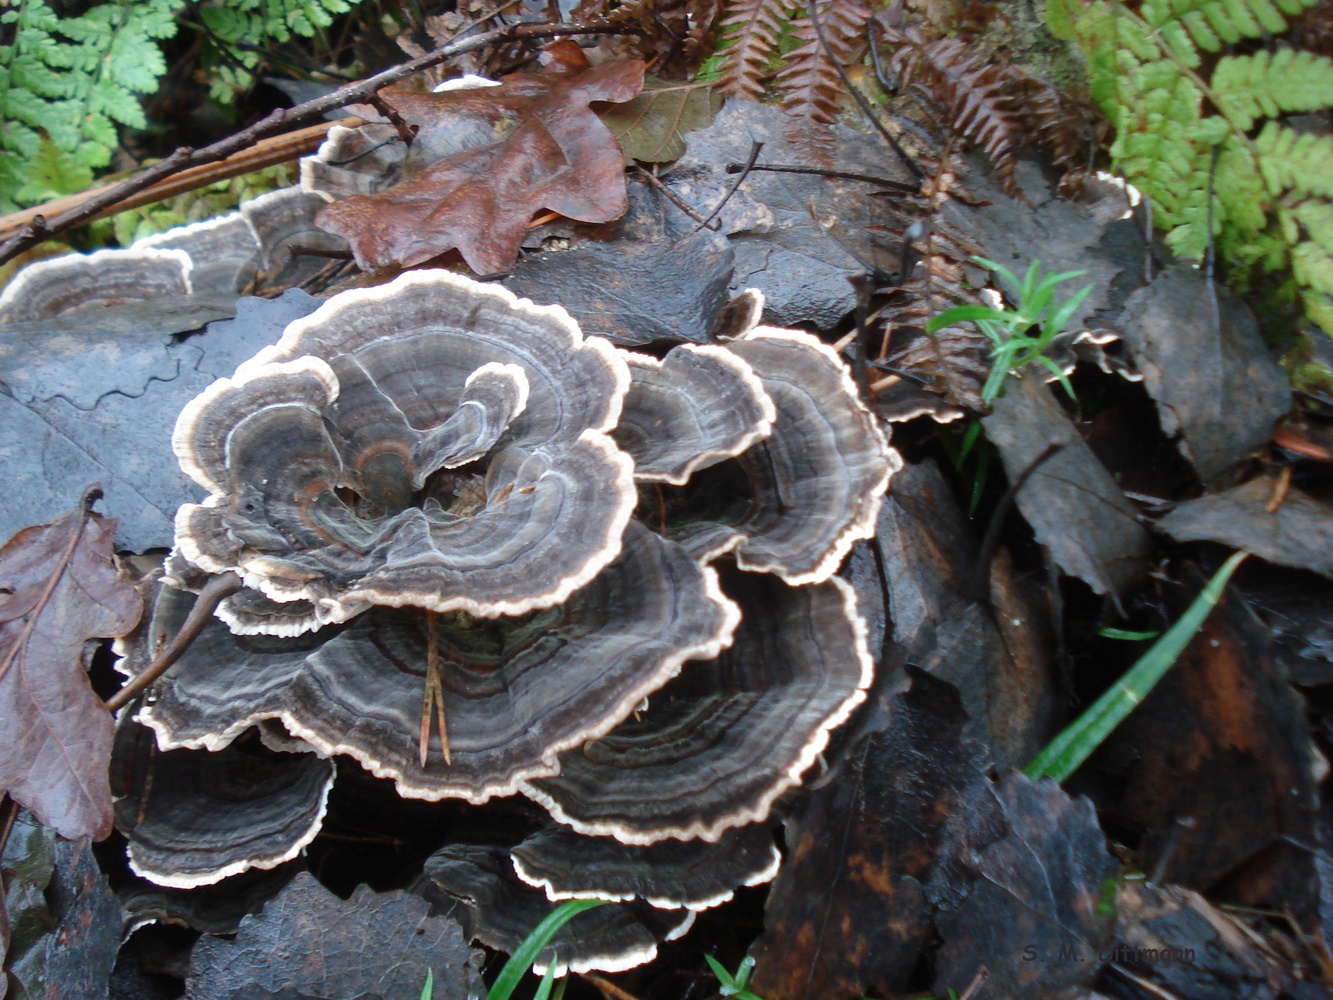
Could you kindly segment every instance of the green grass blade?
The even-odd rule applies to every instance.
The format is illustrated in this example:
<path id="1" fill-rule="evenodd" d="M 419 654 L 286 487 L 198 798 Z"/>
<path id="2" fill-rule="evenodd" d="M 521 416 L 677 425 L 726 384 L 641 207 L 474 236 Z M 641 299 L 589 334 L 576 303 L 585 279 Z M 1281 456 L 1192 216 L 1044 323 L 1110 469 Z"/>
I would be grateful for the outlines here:
<path id="1" fill-rule="evenodd" d="M 1093 285 L 1087 285 L 1069 299 L 1062 303 L 1043 325 L 1043 340 L 1047 343 L 1063 330 L 1074 314 L 1083 303 L 1092 289 Z"/>
<path id="2" fill-rule="evenodd" d="M 731 975 L 721 963 L 712 956 L 705 953 L 704 957 L 720 984 L 724 987 L 734 987 L 734 982 Z"/>
<path id="3" fill-rule="evenodd" d="M 604 904 L 604 900 L 574 899 L 563 903 L 542 920 L 524 940 L 506 963 L 487 995 L 487 1000 L 509 1000 L 516 987 L 532 966 L 540 952 L 570 919 L 581 912 Z"/>
<path id="4" fill-rule="evenodd" d="M 1061 782 L 1068 778 L 1147 695 L 1176 660 L 1202 625 L 1222 594 L 1233 573 L 1250 552 L 1243 550 L 1232 555 L 1214 575 L 1181 617 L 1120 680 L 1052 741 L 1024 770 L 1029 778 L 1051 777 Z"/>
<path id="5" fill-rule="evenodd" d="M 1074 271 L 1061 272 L 1047 276 L 1043 281 L 1041 287 L 1048 285 L 1053 287 L 1058 284 L 1087 274 L 1087 270 L 1072 270 Z"/>
<path id="6" fill-rule="evenodd" d="M 1038 280 L 1040 276 L 1040 261 L 1034 258 L 1025 274 L 1019 294 L 1019 305 L 1022 309 L 1031 300 L 1036 289 Z"/>
<path id="7" fill-rule="evenodd" d="M 975 305 L 966 305 L 953 307 L 933 317 L 928 323 L 926 329 L 927 334 L 933 333 L 946 326 L 956 323 L 966 321 L 986 320 L 997 321 L 1002 323 L 1009 318 L 1008 314 L 987 306 Z"/>
<path id="8" fill-rule="evenodd" d="M 534 994 L 533 1000 L 549 1000 L 554 982 L 556 965 L 554 961 L 548 967 L 537 989 Z"/>
<path id="9" fill-rule="evenodd" d="M 1157 631 L 1137 631 L 1127 630 L 1111 627 L 1104 627 L 1097 632 L 1100 637 L 1126 641 L 1144 641 L 1155 638 L 1161 633 Z"/>
<path id="10" fill-rule="evenodd" d="M 433 1000 L 433 969 L 428 968 L 426 980 L 421 995 L 421 1000 Z"/>
<path id="11" fill-rule="evenodd" d="M 1014 273 L 1004 266 L 998 263 L 979 256 L 974 256 L 973 259 L 988 269 L 1002 276 L 1009 284 L 1013 291 L 1017 292 L 1022 289 L 1022 284 L 1017 278 Z"/>

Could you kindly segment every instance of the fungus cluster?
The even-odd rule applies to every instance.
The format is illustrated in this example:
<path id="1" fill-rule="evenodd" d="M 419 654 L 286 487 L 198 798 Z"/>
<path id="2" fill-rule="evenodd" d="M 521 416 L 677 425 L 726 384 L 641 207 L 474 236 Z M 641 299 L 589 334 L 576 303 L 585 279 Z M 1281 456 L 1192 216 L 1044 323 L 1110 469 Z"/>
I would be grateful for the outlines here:
<path id="1" fill-rule="evenodd" d="M 296 854 L 318 828 L 332 775 L 326 758 L 345 754 L 413 799 L 485 801 L 523 795 L 549 814 L 547 829 L 517 832 L 510 843 L 452 843 L 429 860 L 419 890 L 467 901 L 474 937 L 510 949 L 556 900 L 590 895 L 618 901 L 559 950 L 562 967 L 621 969 L 650 958 L 658 940 L 684 932 L 694 913 L 777 871 L 769 815 L 864 696 L 873 669 L 852 589 L 833 574 L 855 540 L 868 537 L 897 458 L 835 353 L 809 334 L 752 326 L 724 344 L 677 346 L 660 357 L 629 353 L 583 333 L 562 308 L 537 306 L 502 289 L 438 271 L 415 271 L 379 287 L 342 292 L 184 408 L 173 441 L 181 466 L 209 495 L 182 508 L 150 622 L 125 650 L 125 672 L 142 672 L 161 637 L 175 634 L 208 575 L 233 571 L 245 582 L 136 712 L 161 749 L 191 751 L 172 778 L 187 806 L 155 809 L 133 794 L 135 823 L 124 822 L 136 871 L 168 886 L 204 885 L 247 867 L 271 867 Z M 168 824 L 208 814 L 212 782 L 254 769 L 256 754 L 286 757 L 254 794 L 251 831 L 200 852 Z"/>

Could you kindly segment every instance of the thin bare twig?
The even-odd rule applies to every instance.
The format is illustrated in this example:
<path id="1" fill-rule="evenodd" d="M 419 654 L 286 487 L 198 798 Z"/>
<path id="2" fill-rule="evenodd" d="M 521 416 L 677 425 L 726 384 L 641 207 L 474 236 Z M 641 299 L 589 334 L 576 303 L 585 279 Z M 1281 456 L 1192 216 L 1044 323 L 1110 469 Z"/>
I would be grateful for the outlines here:
<path id="1" fill-rule="evenodd" d="M 104 189 L 78 207 L 49 218 L 35 217 L 23 230 L 0 245 L 0 264 L 7 261 L 44 240 L 82 224 L 167 177 L 194 166 L 220 161 L 264 139 L 353 103 L 365 102 L 381 89 L 459 54 L 509 42 L 588 34 L 625 33 L 638 30 L 634 25 L 604 23 L 514 24 L 455 41 L 415 59 L 291 108 L 277 110 L 238 133 L 199 149 L 181 147 L 166 158 L 132 178 Z"/>
<path id="2" fill-rule="evenodd" d="M 707 228 L 714 232 L 720 229 L 720 224 L 716 225 L 707 224 L 699 212 L 681 198 L 650 171 L 636 164 L 635 167 L 648 183 L 674 204 L 681 211 L 696 222 L 700 224 L 700 228 Z"/>
<path id="3" fill-rule="evenodd" d="M 408 123 L 402 117 L 380 94 L 376 93 L 370 97 L 370 104 L 385 118 L 393 125 L 400 141 L 407 145 L 411 144 L 419 130 L 419 126 Z"/>
<path id="4" fill-rule="evenodd" d="M 834 179 L 843 179 L 859 181 L 875 184 L 896 191 L 912 194 L 919 192 L 919 186 L 871 175 L 806 166 L 775 164 L 755 164 L 748 167 L 749 171 L 764 171 L 822 176 Z M 727 165 L 727 173 L 737 173 L 747 170 L 747 165 L 734 163 Z"/>
<path id="5" fill-rule="evenodd" d="M 860 90 L 854 83 L 833 50 L 825 34 L 823 26 L 817 12 L 817 0 L 807 0 L 807 13 L 824 54 L 839 76 L 843 84 L 851 94 L 862 112 L 888 144 L 896 155 L 918 182 L 914 190 L 918 190 L 924 180 L 924 175 L 920 168 L 901 146 L 880 120 L 877 114 Z"/>
<path id="6" fill-rule="evenodd" d="M 118 691 L 104 702 L 104 707 L 113 712 L 125 706 L 164 674 L 184 653 L 210 620 L 215 609 L 224 598 L 240 590 L 243 585 L 241 579 L 234 573 L 229 572 L 212 577 L 199 593 L 189 614 L 169 646 L 159 654 L 145 670 L 130 680 Z"/>
<path id="7" fill-rule="evenodd" d="M 722 198 L 705 219 L 699 222 L 697 226 L 687 234 L 686 239 L 708 226 L 720 213 L 724 207 L 736 192 L 754 167 L 764 143 L 760 141 L 752 140 L 751 150 L 746 163 Z"/>
<path id="8" fill-rule="evenodd" d="M 324 140 L 328 130 L 335 124 L 351 128 L 363 124 L 360 118 L 346 117 L 334 122 L 327 122 L 268 138 L 219 162 L 188 168 L 94 214 L 86 222 L 176 196 L 211 184 L 292 160 L 315 151 Z M 0 217 L 0 240 L 6 240 L 18 234 L 38 217 L 50 218 L 81 207 L 91 199 L 110 189 L 115 184 L 107 184 L 5 215 Z"/>
<path id="9" fill-rule="evenodd" d="M 1049 460 L 1061 452 L 1070 443 L 1066 441 L 1052 441 L 1029 463 L 1011 483 L 992 514 L 980 547 L 972 576 L 976 586 L 978 595 L 983 597 L 983 602 L 989 607 L 990 599 L 985 581 L 989 580 L 989 567 L 999 543 L 1000 532 L 1009 513 L 1016 501 L 1018 495 L 1031 477 Z"/>

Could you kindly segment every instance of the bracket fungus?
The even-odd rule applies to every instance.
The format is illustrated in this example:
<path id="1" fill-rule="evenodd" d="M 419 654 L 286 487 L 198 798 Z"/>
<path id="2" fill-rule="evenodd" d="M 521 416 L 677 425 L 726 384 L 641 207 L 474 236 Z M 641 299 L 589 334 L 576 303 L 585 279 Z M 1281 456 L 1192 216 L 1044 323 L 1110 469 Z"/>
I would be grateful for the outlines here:
<path id="1" fill-rule="evenodd" d="M 334 774 L 333 762 L 307 753 L 276 753 L 251 740 L 248 747 L 231 746 L 217 753 L 183 750 L 157 753 L 152 734 L 125 713 L 119 719 L 111 764 L 117 828 L 127 837 L 130 870 L 160 885 L 173 888 L 191 888 L 212 884 L 246 870 L 274 868 L 298 856 L 320 831 Z"/>
<path id="2" fill-rule="evenodd" d="M 558 775 L 524 783 L 524 793 L 548 809 L 554 818 L 583 834 L 614 837 L 627 844 L 652 845 L 668 839 L 717 841 L 726 830 L 765 820 L 778 796 L 796 784 L 827 743 L 828 735 L 863 701 L 874 670 L 851 586 L 837 577 L 817 585 L 790 587 L 775 576 L 728 572 L 723 587 L 737 598 L 743 617 L 732 647 L 710 663 L 694 665 L 651 700 L 648 710 L 603 738 L 562 756 Z"/>
<path id="3" fill-rule="evenodd" d="M 451 843 L 426 866 L 437 891 L 470 901 L 476 936 L 511 948 L 557 899 L 589 895 L 620 902 L 584 925 L 590 939 L 562 962 L 574 968 L 624 968 L 650 958 L 658 941 L 687 928 L 693 913 L 774 876 L 777 858 L 767 820 L 869 688 L 873 665 L 851 587 L 833 575 L 854 540 L 868 536 L 898 458 L 835 353 L 809 334 L 756 326 L 758 305 L 739 310 L 727 343 L 678 346 L 660 358 L 628 353 L 582 331 L 564 311 L 443 272 L 415 271 L 379 287 L 342 292 L 184 408 L 173 440 L 182 466 L 210 495 L 183 508 L 148 633 L 174 634 L 207 574 L 237 572 L 248 588 L 231 596 L 137 712 L 163 748 L 222 749 L 252 727 L 283 748 L 349 755 L 410 798 L 478 803 L 519 792 L 543 806 L 560 827 L 502 847 Z M 126 672 L 143 671 L 148 651 L 129 651 Z"/>
<path id="4" fill-rule="evenodd" d="M 472 937 L 486 945 L 512 954 L 535 927 L 558 905 L 516 878 L 507 851 L 494 846 L 459 844 L 448 846 L 427 859 L 416 891 L 450 916 L 461 909 L 466 916 L 465 926 Z M 594 970 L 613 972 L 627 970 L 654 959 L 659 942 L 674 940 L 690 931 L 696 912 L 685 908 L 661 909 L 638 901 L 591 909 L 564 927 L 538 954 L 533 970 L 541 975 L 553 964 L 557 976 Z"/>
<path id="5" fill-rule="evenodd" d="M 739 458 L 748 487 L 715 513 L 674 527 L 669 534 L 706 561 L 731 551 L 742 570 L 775 573 L 791 585 L 820 582 L 832 576 L 855 541 L 872 536 L 882 496 L 892 474 L 901 464 L 872 413 L 863 405 L 845 365 L 832 349 L 810 334 L 760 326 L 730 341 L 726 348 L 755 372 L 779 414 L 770 433 Z"/>
<path id="6" fill-rule="evenodd" d="M 235 570 L 247 584 L 277 601 L 309 600 L 318 623 L 345 621 L 375 603 L 481 616 L 517 615 L 562 602 L 614 559 L 637 498 L 630 459 L 610 439 L 629 380 L 627 366 L 607 342 L 585 337 L 562 310 L 533 306 L 508 292 L 439 272 L 413 272 L 384 286 L 344 293 L 288 328 L 282 339 L 185 407 L 173 441 L 184 471 L 212 493 L 202 505 L 184 505 L 177 517 L 177 545 L 185 559 L 211 573 Z"/>
<path id="7" fill-rule="evenodd" d="M 141 710 L 138 717 L 157 732 L 160 747 L 221 749 L 255 723 L 272 718 L 323 753 L 351 755 L 377 776 L 394 778 L 402 795 L 426 799 L 461 798 L 478 803 L 517 791 L 519 781 L 557 772 L 556 755 L 607 733 L 680 670 L 684 660 L 715 656 L 731 639 L 740 612 L 719 590 L 713 570 L 700 566 L 679 548 L 634 523 L 627 530 L 619 559 L 561 606 L 497 621 L 454 615 L 431 616 L 409 609 L 373 608 L 351 623 L 294 639 L 233 635 L 220 623 L 209 625 L 160 684 L 155 701 Z M 447 723 L 449 761 L 443 763 L 444 745 L 432 750 L 424 765 L 418 756 L 423 685 L 427 682 L 432 643 L 438 659 Z M 189 596 L 166 586 L 158 597 L 149 633 L 174 634 L 190 608 Z"/>
<path id="8" fill-rule="evenodd" d="M 543 891 L 551 902 L 575 898 L 597 898 L 612 901 L 641 900 L 659 909 L 705 910 L 729 900 L 738 887 L 764 884 L 776 876 L 781 860 L 768 825 L 752 824 L 730 831 L 717 842 L 665 840 L 648 847 L 627 846 L 612 838 L 582 836 L 564 827 L 552 826 L 530 835 L 510 851 L 515 873 L 520 880 Z"/>

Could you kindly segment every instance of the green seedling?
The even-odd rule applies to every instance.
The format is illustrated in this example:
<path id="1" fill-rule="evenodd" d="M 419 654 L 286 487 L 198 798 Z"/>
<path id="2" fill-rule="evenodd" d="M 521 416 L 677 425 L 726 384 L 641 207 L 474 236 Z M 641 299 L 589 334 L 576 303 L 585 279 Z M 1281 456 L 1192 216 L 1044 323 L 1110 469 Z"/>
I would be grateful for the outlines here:
<path id="1" fill-rule="evenodd" d="M 740 1000 L 763 1000 L 747 988 L 749 980 L 756 962 L 750 955 L 743 959 L 734 974 L 728 972 L 722 964 L 710 955 L 704 955 L 706 960 L 720 984 L 718 995 L 725 997 L 734 997 Z"/>
<path id="2" fill-rule="evenodd" d="M 1171 667 L 1202 625 L 1222 594 L 1233 573 L 1249 553 L 1243 550 L 1232 555 L 1213 576 L 1181 617 L 1116 684 L 1107 691 L 1074 722 L 1057 736 L 1024 770 L 1029 778 L 1051 777 L 1060 782 L 1067 779 L 1149 693 Z"/>
<path id="3" fill-rule="evenodd" d="M 1091 284 L 1058 305 L 1053 298 L 1060 283 L 1082 275 L 1086 271 L 1074 271 L 1042 276 L 1040 261 L 1033 260 L 1022 281 L 1004 266 L 977 256 L 977 261 L 999 275 L 1012 287 L 1015 308 L 996 309 L 990 306 L 964 305 L 951 308 L 931 319 L 926 328 L 927 333 L 933 333 L 947 326 L 966 321 L 973 322 L 992 343 L 992 368 L 981 390 L 982 401 L 988 406 L 1002 394 L 1006 377 L 1034 363 L 1047 368 L 1070 396 L 1074 398 L 1073 388 L 1062 368 L 1045 353 L 1056 336 L 1062 332 L 1091 291 Z"/>

